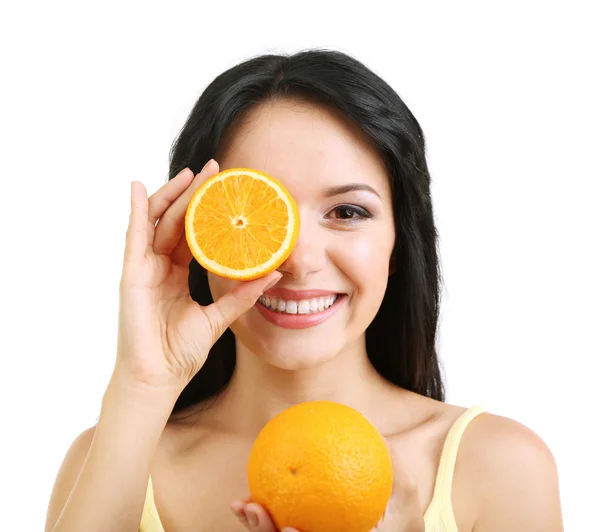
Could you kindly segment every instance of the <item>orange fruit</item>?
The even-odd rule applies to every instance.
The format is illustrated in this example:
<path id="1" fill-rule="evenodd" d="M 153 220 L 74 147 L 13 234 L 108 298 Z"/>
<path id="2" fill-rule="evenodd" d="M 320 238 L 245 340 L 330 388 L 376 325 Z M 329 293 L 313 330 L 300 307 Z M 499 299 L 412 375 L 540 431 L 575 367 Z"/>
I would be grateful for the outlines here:
<path id="1" fill-rule="evenodd" d="M 254 279 L 265 275 L 279 267 L 289 256 L 298 238 L 300 223 L 300 217 L 296 203 L 284 186 L 275 179 L 257 170 L 246 168 L 232 168 L 221 172 L 206 180 L 195 192 L 188 205 L 185 218 L 185 232 L 188 245 L 193 256 L 205 269 L 223 277 L 242 280 Z"/>
<path id="2" fill-rule="evenodd" d="M 292 406 L 276 416 L 266 424 L 254 442 L 247 465 L 247 475 L 251 499 L 265 507 L 279 530 L 288 525 L 304 532 L 370 532 L 382 518 L 391 496 L 393 475 L 391 458 L 386 442 L 375 427 L 361 414 L 348 406 L 328 401 L 315 401 Z"/>

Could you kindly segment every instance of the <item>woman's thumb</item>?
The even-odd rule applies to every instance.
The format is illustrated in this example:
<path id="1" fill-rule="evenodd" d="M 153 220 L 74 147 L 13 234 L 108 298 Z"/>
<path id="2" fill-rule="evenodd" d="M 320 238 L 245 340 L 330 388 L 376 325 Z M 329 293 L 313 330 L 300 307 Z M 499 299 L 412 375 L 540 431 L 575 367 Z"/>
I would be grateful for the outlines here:
<path id="1" fill-rule="evenodd" d="M 242 282 L 232 291 L 224 295 L 215 302 L 204 309 L 207 316 L 210 322 L 210 326 L 213 333 L 213 340 L 216 341 L 231 324 L 240 316 L 249 310 L 263 293 L 274 285 L 281 279 L 282 275 L 279 271 L 274 271 L 268 275 L 255 280 Z"/>

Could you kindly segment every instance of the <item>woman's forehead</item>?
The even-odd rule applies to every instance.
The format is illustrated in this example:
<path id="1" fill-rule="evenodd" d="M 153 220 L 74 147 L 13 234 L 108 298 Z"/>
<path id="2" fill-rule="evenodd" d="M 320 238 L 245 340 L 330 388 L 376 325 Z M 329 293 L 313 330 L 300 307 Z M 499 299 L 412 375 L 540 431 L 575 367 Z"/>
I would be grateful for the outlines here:
<path id="1" fill-rule="evenodd" d="M 346 185 L 350 183 L 363 183 L 376 189 L 382 197 L 386 195 L 389 185 L 386 169 L 377 152 L 360 131 L 337 113 L 324 107 L 312 103 L 275 100 L 266 104 L 262 104 L 251 110 L 241 123 L 231 133 L 219 161 L 222 169 L 237 167 L 250 167 L 266 173 L 280 180 L 293 193 L 293 189 L 314 187 L 327 188 Z"/>

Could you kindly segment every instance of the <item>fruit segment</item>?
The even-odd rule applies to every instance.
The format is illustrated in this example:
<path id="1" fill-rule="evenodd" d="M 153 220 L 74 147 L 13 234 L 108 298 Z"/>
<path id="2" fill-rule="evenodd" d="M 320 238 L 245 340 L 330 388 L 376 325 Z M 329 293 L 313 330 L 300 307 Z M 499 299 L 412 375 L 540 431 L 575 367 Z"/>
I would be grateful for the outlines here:
<path id="1" fill-rule="evenodd" d="M 194 257 L 205 269 L 224 277 L 247 280 L 266 275 L 281 265 L 292 251 L 299 233 L 300 219 L 296 203 L 287 190 L 275 179 L 259 171 L 247 168 L 233 168 L 222 172 L 210 178 L 194 193 L 187 210 L 185 224 L 187 242 Z"/>

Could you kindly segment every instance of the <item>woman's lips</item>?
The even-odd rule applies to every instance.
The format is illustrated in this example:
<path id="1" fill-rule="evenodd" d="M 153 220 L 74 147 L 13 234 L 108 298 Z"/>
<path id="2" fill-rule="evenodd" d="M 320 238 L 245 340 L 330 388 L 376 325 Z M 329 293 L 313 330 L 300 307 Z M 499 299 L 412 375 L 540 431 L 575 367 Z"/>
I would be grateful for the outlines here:
<path id="1" fill-rule="evenodd" d="M 315 326 L 323 322 L 336 313 L 347 298 L 346 294 L 335 294 L 329 291 L 316 290 L 306 291 L 292 291 L 284 289 L 274 289 L 266 292 L 255 305 L 265 319 L 277 326 L 290 329 L 301 329 Z"/>

